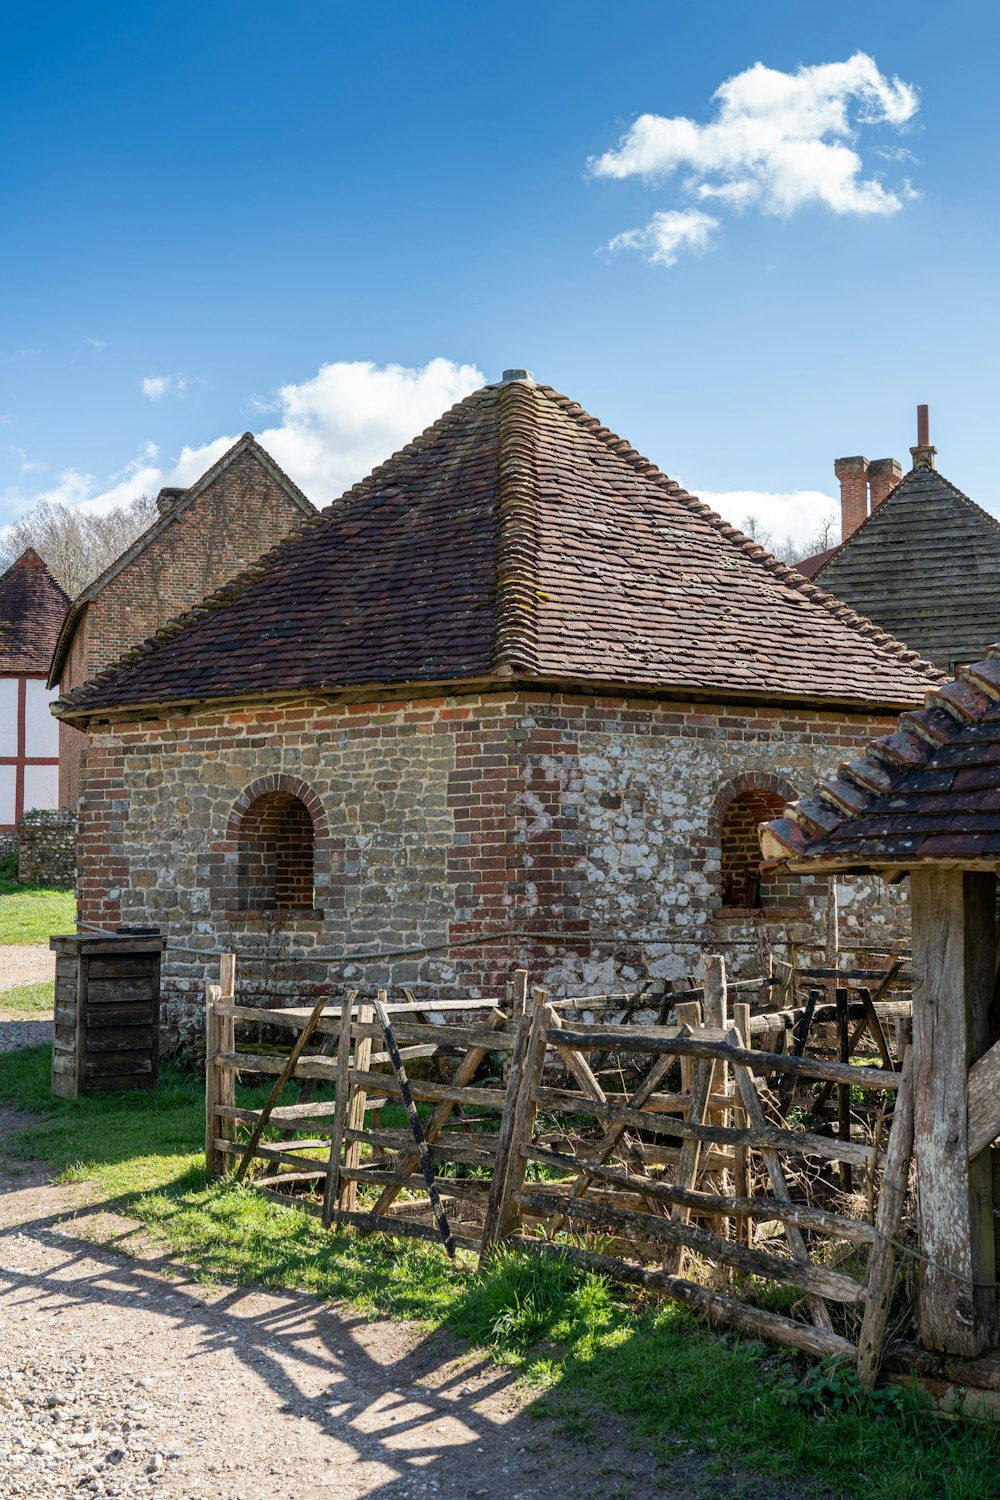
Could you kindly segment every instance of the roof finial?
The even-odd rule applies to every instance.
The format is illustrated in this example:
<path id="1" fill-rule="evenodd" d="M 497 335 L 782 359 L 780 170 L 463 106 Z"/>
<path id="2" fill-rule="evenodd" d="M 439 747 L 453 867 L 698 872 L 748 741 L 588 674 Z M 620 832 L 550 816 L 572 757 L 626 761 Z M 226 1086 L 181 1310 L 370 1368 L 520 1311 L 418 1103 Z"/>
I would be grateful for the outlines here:
<path id="1" fill-rule="evenodd" d="M 534 376 L 530 370 L 519 368 L 513 368 L 503 370 L 501 383 L 510 383 L 519 381 L 531 384 L 535 383 Z"/>
<path id="2" fill-rule="evenodd" d="M 929 431 L 929 405 L 920 403 L 917 408 L 917 445 L 910 448 L 914 468 L 935 468 L 934 459 L 938 450 L 930 444 Z"/>

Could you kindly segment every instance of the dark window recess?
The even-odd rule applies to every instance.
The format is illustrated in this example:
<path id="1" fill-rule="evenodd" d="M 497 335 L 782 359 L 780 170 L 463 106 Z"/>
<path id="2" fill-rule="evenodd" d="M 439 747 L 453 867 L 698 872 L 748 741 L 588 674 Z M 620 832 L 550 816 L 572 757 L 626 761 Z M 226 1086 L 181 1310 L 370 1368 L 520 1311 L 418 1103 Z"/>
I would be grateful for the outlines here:
<path id="1" fill-rule="evenodd" d="M 239 908 L 244 911 L 290 910 L 311 910 L 314 905 L 314 831 L 311 815 L 302 801 L 289 793 L 273 792 L 258 797 L 247 809 L 241 821 L 238 840 Z"/>
<path id="2" fill-rule="evenodd" d="M 782 816 L 784 803 L 782 798 L 772 793 L 754 790 L 741 793 L 729 804 L 723 816 L 721 828 L 720 892 L 723 906 L 749 909 L 797 904 L 801 899 L 798 878 L 785 871 L 763 871 L 757 831 L 759 823 Z"/>

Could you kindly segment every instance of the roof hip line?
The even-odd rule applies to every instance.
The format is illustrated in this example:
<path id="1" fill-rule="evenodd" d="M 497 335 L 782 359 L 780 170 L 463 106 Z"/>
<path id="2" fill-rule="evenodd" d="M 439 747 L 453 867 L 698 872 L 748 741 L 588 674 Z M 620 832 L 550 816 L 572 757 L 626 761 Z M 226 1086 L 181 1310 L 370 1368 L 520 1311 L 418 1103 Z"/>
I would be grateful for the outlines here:
<path id="1" fill-rule="evenodd" d="M 506 675 L 522 670 L 533 672 L 538 669 L 537 632 L 538 590 L 538 491 L 535 435 L 531 407 L 540 398 L 532 387 L 516 381 L 499 390 L 498 477 L 498 535 L 495 634 L 492 662 L 493 670 Z"/>

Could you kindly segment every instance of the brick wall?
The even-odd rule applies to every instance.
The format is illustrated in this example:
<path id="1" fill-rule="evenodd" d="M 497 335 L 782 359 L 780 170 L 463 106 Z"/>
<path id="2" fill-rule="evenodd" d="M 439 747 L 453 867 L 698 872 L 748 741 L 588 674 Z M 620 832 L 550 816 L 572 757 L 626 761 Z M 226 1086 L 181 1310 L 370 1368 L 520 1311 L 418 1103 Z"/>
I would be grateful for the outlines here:
<path id="1" fill-rule="evenodd" d="M 237 949 L 243 983 L 255 993 L 308 995 L 338 981 L 492 991 L 517 962 L 528 962 L 535 981 L 562 993 L 684 976 L 706 951 L 724 951 L 737 971 L 756 972 L 761 931 L 779 954 L 792 941 L 824 941 L 827 882 L 807 882 L 771 911 L 722 906 L 722 826 L 727 806 L 746 792 L 783 798 L 804 790 L 891 723 L 868 717 L 510 691 L 474 697 L 344 705 L 319 700 L 116 726 L 93 735 L 81 808 L 79 897 L 83 921 L 161 926 L 170 938 L 163 983 L 171 1021 L 190 1038 L 199 1033 L 201 988 L 223 949 Z M 314 907 L 261 911 L 267 876 L 252 901 L 239 884 L 249 810 L 263 796 L 273 809 L 306 808 L 312 823 Z M 844 882 L 840 888 L 844 944 L 895 946 L 905 937 L 903 898 L 870 881 Z M 474 940 L 500 932 L 509 936 L 486 947 Z M 295 963 L 320 953 L 335 957 L 330 963 Z"/>
<path id="2" fill-rule="evenodd" d="M 186 507 L 173 514 L 163 530 L 107 583 L 87 607 L 68 654 L 60 685 L 63 693 L 75 687 L 194 604 L 240 573 L 305 518 L 301 509 L 251 451 L 243 451 Z M 60 799 L 63 806 L 75 806 L 80 791 L 79 768 L 84 738 L 65 725 L 61 747 Z"/>

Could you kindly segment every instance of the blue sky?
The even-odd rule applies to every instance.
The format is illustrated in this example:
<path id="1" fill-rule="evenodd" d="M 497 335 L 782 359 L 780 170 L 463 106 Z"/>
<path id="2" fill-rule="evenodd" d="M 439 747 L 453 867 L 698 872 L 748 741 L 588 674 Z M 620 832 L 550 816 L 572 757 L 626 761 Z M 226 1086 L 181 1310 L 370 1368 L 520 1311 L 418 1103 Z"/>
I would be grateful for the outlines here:
<path id="1" fill-rule="evenodd" d="M 998 11 L 988 4 L 711 4 L 385 3 L 379 5 L 147 2 L 18 8 L 6 14 L 0 111 L 3 144 L 0 336 L 0 521 L 14 519 L 40 494 L 87 502 L 196 476 L 226 440 L 248 428 L 273 437 L 280 457 L 317 501 L 325 501 L 483 375 L 521 364 L 575 398 L 695 491 L 835 492 L 832 459 L 848 452 L 908 459 L 918 401 L 929 401 L 941 470 L 989 509 L 1000 509 L 992 453 L 1000 323 L 996 292 Z M 914 92 L 906 108 L 856 96 L 844 107 L 877 116 L 853 135 L 820 139 L 858 152 L 862 163 L 834 208 L 819 179 L 784 197 L 773 173 L 732 164 L 730 147 L 696 131 L 698 153 L 655 182 L 631 172 L 639 115 L 718 121 L 717 89 L 758 62 L 779 75 L 846 61 L 867 53 L 890 91 L 894 78 Z M 683 242 L 672 265 L 649 261 L 655 214 L 716 218 L 703 246 Z M 797 501 L 763 507 L 777 531 L 813 512 Z M 726 503 L 738 524 L 752 503 L 739 496 Z M 858 190 L 894 201 L 857 205 Z"/>

